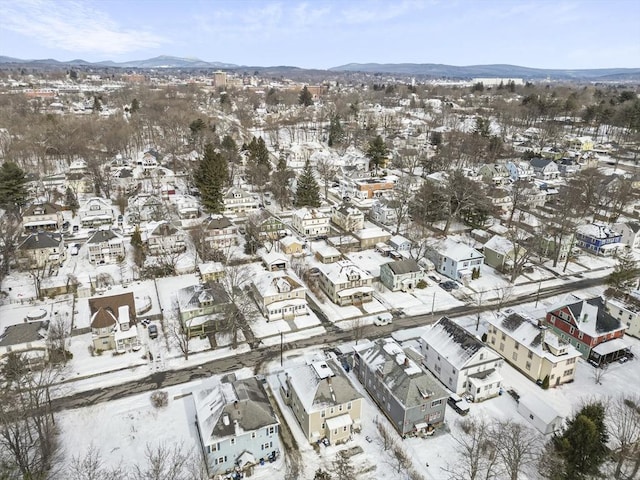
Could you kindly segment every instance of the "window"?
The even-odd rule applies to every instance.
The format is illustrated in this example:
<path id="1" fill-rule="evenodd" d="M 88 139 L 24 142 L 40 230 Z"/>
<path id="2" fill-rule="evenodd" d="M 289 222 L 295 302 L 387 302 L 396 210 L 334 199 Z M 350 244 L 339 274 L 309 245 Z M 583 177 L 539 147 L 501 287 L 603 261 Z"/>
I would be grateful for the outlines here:
<path id="1" fill-rule="evenodd" d="M 528 354 L 528 359 L 532 359 L 533 355 L 532 351 L 529 351 Z"/>
<path id="2" fill-rule="evenodd" d="M 519 350 L 519 344 L 517 343 L 515 343 L 514 348 L 515 350 Z"/>
<path id="3" fill-rule="evenodd" d="M 321 418 L 324 418 L 326 416 L 326 412 L 327 411 L 323 410 L 321 412 Z M 369 380 L 369 384 L 371 384 L 371 380 Z"/>
<path id="4" fill-rule="evenodd" d="M 348 402 L 347 406 L 347 410 L 351 410 L 352 406 L 352 402 Z"/>
<path id="5" fill-rule="evenodd" d="M 531 363 L 527 361 L 525 367 L 527 371 L 528 369 L 528 372 L 531 368 Z"/>
<path id="6" fill-rule="evenodd" d="M 275 426 L 270 426 L 268 429 L 268 434 L 271 435 L 275 433 Z"/>
<path id="7" fill-rule="evenodd" d="M 432 401 L 431 406 L 433 408 L 434 408 L 442 404 L 442 399 L 440 399 Z"/>
<path id="8" fill-rule="evenodd" d="M 500 343 L 499 349 L 502 353 L 504 350 L 504 343 Z"/>
<path id="9" fill-rule="evenodd" d="M 225 463 L 227 460 L 227 456 L 224 456 L 217 458 L 214 463 L 216 464 L 216 465 Z"/>
<path id="10" fill-rule="evenodd" d="M 563 376 L 568 376 L 572 374 L 573 373 L 573 369 L 569 369 L 569 370 L 564 371 Z"/>
<path id="11" fill-rule="evenodd" d="M 256 438 L 256 432 L 252 432 L 251 434 L 251 438 L 254 439 Z"/>
<path id="12" fill-rule="evenodd" d="M 512 357 L 513 360 L 516 361 L 517 361 L 518 356 L 516 352 L 513 352 Z"/>
<path id="13" fill-rule="evenodd" d="M 235 437 L 230 439 L 230 443 L 231 445 L 235 445 L 236 443 L 236 439 Z"/>
<path id="14" fill-rule="evenodd" d="M 570 327 L 570 332 L 568 332 L 572 335 L 573 335 L 575 331 L 575 327 L 571 326 L 573 327 Z"/>
<path id="15" fill-rule="evenodd" d="M 502 333 L 501 335 L 501 339 L 504 340 L 506 339 L 506 337 L 505 333 Z"/>

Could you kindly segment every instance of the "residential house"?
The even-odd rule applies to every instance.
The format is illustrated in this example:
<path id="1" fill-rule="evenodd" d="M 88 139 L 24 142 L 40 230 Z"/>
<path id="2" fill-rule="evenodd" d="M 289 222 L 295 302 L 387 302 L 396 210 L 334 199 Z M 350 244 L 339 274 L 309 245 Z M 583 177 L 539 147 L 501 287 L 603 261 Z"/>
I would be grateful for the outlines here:
<path id="1" fill-rule="evenodd" d="M 537 178 L 545 181 L 550 180 L 557 179 L 560 174 L 557 164 L 552 159 L 546 158 L 533 158 L 530 160 L 530 164 Z"/>
<path id="2" fill-rule="evenodd" d="M 627 327 L 625 333 L 636 338 L 640 338 L 640 292 L 635 291 L 628 295 L 619 294 L 605 298 L 605 307 L 608 313 Z"/>
<path id="3" fill-rule="evenodd" d="M 621 236 L 621 242 L 630 248 L 635 249 L 640 249 L 640 222 L 634 221 L 629 221 L 624 223 L 619 223 L 614 226 L 614 230 L 620 232 Z"/>
<path id="4" fill-rule="evenodd" d="M 88 302 L 91 317 L 90 322 L 92 337 L 92 346 L 94 351 L 115 350 L 117 354 L 132 350 L 138 350 L 141 346 L 137 330 L 135 298 L 131 291 L 123 294 L 101 297 L 90 298 Z"/>
<path id="5" fill-rule="evenodd" d="M 26 209 L 22 216 L 22 225 L 26 233 L 32 233 L 38 231 L 51 231 L 60 230 L 64 221 L 61 209 L 57 206 L 48 202 L 36 203 Z"/>
<path id="6" fill-rule="evenodd" d="M 303 253 L 304 243 L 296 237 L 291 235 L 289 235 L 282 238 L 278 240 L 279 247 L 282 253 L 289 255 L 293 255 Z"/>
<path id="7" fill-rule="evenodd" d="M 394 206 L 396 200 L 389 200 L 384 198 L 380 198 L 373 203 L 370 212 L 370 216 L 375 221 L 387 225 L 395 225 L 397 221 L 397 210 Z"/>
<path id="8" fill-rule="evenodd" d="M 307 314 L 306 288 L 300 279 L 293 273 L 289 271 L 269 271 L 257 275 L 254 279 L 251 286 L 257 304 L 267 321 L 284 319 L 291 320 L 298 316 L 302 316 Z"/>
<path id="9" fill-rule="evenodd" d="M 275 460 L 280 454 L 279 423 L 263 384 L 254 377 L 240 380 L 232 380 L 227 376 L 221 381 L 213 376 L 201 389 L 192 393 L 195 406 L 196 426 L 204 455 L 209 475 L 217 477 L 231 472 L 235 475 L 251 473 L 253 467 Z"/>
<path id="10" fill-rule="evenodd" d="M 354 236 L 357 241 L 360 250 L 364 250 L 374 248 L 377 243 L 386 243 L 391 239 L 391 234 L 387 231 L 379 227 L 368 227 L 354 232 Z"/>
<path id="11" fill-rule="evenodd" d="M 346 442 L 353 433 L 361 430 L 361 419 L 363 404 L 363 397 L 354 387 L 340 365 L 333 360 L 317 360 L 306 364 L 291 368 L 287 368 L 284 373 L 279 375 L 281 394 L 286 404 L 291 407 L 292 412 L 302 430 L 307 441 L 314 443 L 325 439 L 332 445 Z"/>
<path id="12" fill-rule="evenodd" d="M 525 394 L 518 399 L 517 411 L 539 431 L 546 436 L 561 431 L 564 425 L 564 418 L 546 401 L 544 401 L 537 396 L 532 394 Z"/>
<path id="13" fill-rule="evenodd" d="M 523 161 L 514 160 L 506 162 L 505 167 L 508 170 L 510 179 L 515 182 L 520 181 L 531 181 L 535 177 L 535 173 L 532 167 L 529 162 Z"/>
<path id="14" fill-rule="evenodd" d="M 160 221 L 165 220 L 168 216 L 168 211 L 166 203 L 158 196 L 146 194 L 140 194 L 131 199 L 128 204 L 127 213 L 128 222 L 132 224 L 139 224 L 140 222 L 155 221 Z"/>
<path id="15" fill-rule="evenodd" d="M 99 197 L 92 197 L 81 205 L 78 211 L 78 216 L 83 227 L 94 227 L 107 224 L 111 224 L 114 222 L 115 218 L 112 206 L 107 200 Z"/>
<path id="16" fill-rule="evenodd" d="M 410 252 L 412 244 L 410 240 L 401 235 L 393 235 L 389 240 L 389 246 L 399 252 Z"/>
<path id="17" fill-rule="evenodd" d="M 204 336 L 215 332 L 217 328 L 216 324 L 219 319 L 219 315 L 223 313 L 229 304 L 230 300 L 223 286 L 218 283 L 212 282 L 207 284 L 200 284 L 192 285 L 179 289 L 176 294 L 178 303 L 179 317 L 183 328 L 185 332 L 189 337 Z"/>
<path id="18" fill-rule="evenodd" d="M 443 317 L 421 336 L 421 350 L 424 366 L 440 380 L 445 386 L 458 395 L 468 394 L 475 402 L 486 400 L 498 395 L 502 384 L 502 378 L 499 372 L 502 362 L 502 358 L 465 329 L 446 317 Z"/>
<path id="19" fill-rule="evenodd" d="M 224 210 L 224 215 L 235 215 L 241 217 L 245 217 L 250 213 L 258 210 L 258 202 L 254 197 L 247 192 L 237 187 L 230 187 L 224 194 L 223 198 Z"/>
<path id="20" fill-rule="evenodd" d="M 429 247 L 427 255 L 436 267 L 437 272 L 441 273 L 447 277 L 457 281 L 468 282 L 471 278 L 474 269 L 480 270 L 484 260 L 484 255 L 468 245 L 456 242 L 450 239 L 445 239 Z"/>
<path id="21" fill-rule="evenodd" d="M 203 263 L 199 263 L 197 267 L 200 277 L 203 283 L 212 282 L 216 282 L 223 278 L 225 274 L 225 267 L 222 263 L 218 262 L 207 262 Z"/>
<path id="22" fill-rule="evenodd" d="M 575 158 L 563 158 L 556 162 L 558 166 L 560 173 L 565 176 L 570 176 L 576 174 L 580 169 L 580 165 Z"/>
<path id="23" fill-rule="evenodd" d="M 332 246 L 328 245 L 322 245 L 315 249 L 315 256 L 322 264 L 334 263 L 338 261 L 342 258 L 342 254 L 339 250 Z"/>
<path id="24" fill-rule="evenodd" d="M 511 196 L 507 190 L 500 188 L 492 188 L 488 191 L 487 195 L 495 211 L 501 214 L 507 213 L 511 211 L 513 207 L 513 200 Z"/>
<path id="25" fill-rule="evenodd" d="M 500 353 L 504 359 L 532 381 L 542 383 L 546 377 L 550 386 L 554 387 L 565 383 L 572 382 L 575 378 L 577 359 L 582 355 L 570 343 L 562 339 L 547 327 L 515 313 L 496 318 L 492 317 L 488 319 L 489 324 L 487 342 L 492 348 Z"/>
<path id="26" fill-rule="evenodd" d="M 590 151 L 594 149 L 594 141 L 591 137 L 587 136 L 567 136 L 566 138 L 568 147 L 572 149 L 576 149 L 581 151 L 586 152 Z"/>
<path id="27" fill-rule="evenodd" d="M 143 170 L 146 171 L 152 170 L 160 166 L 161 157 L 160 153 L 153 149 L 151 149 L 140 156 L 136 162 L 138 166 L 142 167 Z"/>
<path id="28" fill-rule="evenodd" d="M 49 320 L 28 321 L 25 318 L 25 322 L 7 326 L 0 337 L 0 361 L 8 354 L 19 354 L 27 362 L 28 366 L 36 368 L 44 366 L 49 360 L 49 349 L 47 339 L 49 324 Z"/>
<path id="29" fill-rule="evenodd" d="M 380 270 L 380 280 L 382 284 L 392 291 L 412 292 L 421 280 L 422 282 L 426 276 L 424 272 L 419 266 L 415 260 L 411 259 L 394 261 L 381 265 Z"/>
<path id="30" fill-rule="evenodd" d="M 140 185 L 138 181 L 134 175 L 134 171 L 128 167 L 122 167 L 117 170 L 111 174 L 113 179 L 114 185 L 114 189 L 121 194 L 128 195 L 132 194 Z"/>
<path id="31" fill-rule="evenodd" d="M 545 321 L 561 339 L 570 342 L 581 354 L 585 359 L 592 360 L 598 364 L 605 364 L 626 355 L 629 348 L 622 338 L 627 327 L 607 310 L 606 305 L 602 297 L 596 297 L 585 300 L 574 297 L 559 307 L 554 308 L 547 313 Z"/>
<path id="32" fill-rule="evenodd" d="M 576 245 L 594 255 L 611 256 L 615 255 L 624 245 L 622 242 L 622 235 L 605 225 L 597 223 L 582 225 L 577 228 L 575 237 L 576 241 Z"/>
<path id="33" fill-rule="evenodd" d="M 358 200 L 368 200 L 381 197 L 385 194 L 390 192 L 394 189 L 395 185 L 394 181 L 389 178 L 359 178 L 355 179 L 351 179 L 351 188 L 345 191 L 346 195 Z"/>
<path id="34" fill-rule="evenodd" d="M 125 258 L 125 251 L 124 242 L 122 236 L 109 229 L 104 230 L 99 230 L 93 233 L 87 242 L 90 263 L 99 264 L 117 263 Z"/>
<path id="35" fill-rule="evenodd" d="M 505 185 L 508 183 L 510 177 L 510 173 L 505 164 L 500 164 L 496 163 L 494 164 L 485 164 L 479 169 L 479 173 L 486 182 L 491 185 L 495 187 Z"/>
<path id="36" fill-rule="evenodd" d="M 484 263 L 502 272 L 508 272 L 512 270 L 515 262 L 520 262 L 526 254 L 524 247 L 520 247 L 516 250 L 512 241 L 500 235 L 494 235 L 490 240 L 486 242 L 483 249 L 484 255 Z"/>
<path id="37" fill-rule="evenodd" d="M 146 238 L 148 251 L 150 255 L 163 255 L 183 252 L 186 250 L 185 235 L 183 231 L 166 221 L 161 221 L 154 225 L 149 225 L 149 229 Z"/>
<path id="38" fill-rule="evenodd" d="M 401 436 L 429 432 L 444 422 L 447 399 L 449 395 L 434 377 L 420 367 L 420 354 L 410 347 L 402 348 L 393 339 L 379 339 L 372 343 L 366 343 L 354 346 L 354 372 L 367 391 Z"/>
<path id="39" fill-rule="evenodd" d="M 209 249 L 216 250 L 226 250 L 236 245 L 238 241 L 238 227 L 225 216 L 213 215 L 202 221 L 202 228 L 204 232 L 204 242 Z"/>
<path id="40" fill-rule="evenodd" d="M 557 254 L 558 261 L 564 261 L 570 253 L 574 244 L 574 239 L 572 235 L 566 235 L 561 238 L 555 238 L 552 236 L 540 238 L 540 254 L 554 260 Z"/>
<path id="41" fill-rule="evenodd" d="M 291 223 L 292 227 L 300 234 L 304 236 L 315 237 L 328 235 L 330 230 L 330 217 L 319 210 L 306 208 L 302 208 L 293 212 Z"/>
<path id="42" fill-rule="evenodd" d="M 263 251 L 260 256 L 263 264 L 268 271 L 272 271 L 285 270 L 290 267 L 290 262 L 288 258 L 284 255 L 280 253 L 272 251 L 270 252 Z"/>
<path id="43" fill-rule="evenodd" d="M 55 267 L 61 265 L 66 257 L 65 245 L 62 235 L 50 232 L 36 232 L 28 235 L 19 240 L 17 248 L 17 262 L 20 267 L 24 269 L 41 269 Z"/>
<path id="44" fill-rule="evenodd" d="M 357 266 L 349 260 L 341 260 L 334 263 L 321 265 L 318 267 L 320 271 L 319 282 L 320 287 L 327 296 L 336 304 L 340 306 L 357 305 L 371 301 L 373 298 L 373 275 Z"/>
<path id="45" fill-rule="evenodd" d="M 364 214 L 360 209 L 346 204 L 332 207 L 331 214 L 331 221 L 342 229 L 348 232 L 353 232 L 364 228 Z"/>

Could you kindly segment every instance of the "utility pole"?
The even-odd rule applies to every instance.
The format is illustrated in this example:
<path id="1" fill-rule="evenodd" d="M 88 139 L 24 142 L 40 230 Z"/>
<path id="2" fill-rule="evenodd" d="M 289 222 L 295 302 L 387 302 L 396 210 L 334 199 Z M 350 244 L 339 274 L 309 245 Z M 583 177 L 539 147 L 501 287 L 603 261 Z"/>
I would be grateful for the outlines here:
<path id="1" fill-rule="evenodd" d="M 537 292 L 536 297 L 535 307 L 533 308 L 537 308 L 539 300 L 541 288 L 541 286 L 542 278 L 539 282 L 538 288 Z"/>
<path id="2" fill-rule="evenodd" d="M 280 331 L 280 364 L 282 368 L 283 366 L 283 333 L 284 332 Z"/>

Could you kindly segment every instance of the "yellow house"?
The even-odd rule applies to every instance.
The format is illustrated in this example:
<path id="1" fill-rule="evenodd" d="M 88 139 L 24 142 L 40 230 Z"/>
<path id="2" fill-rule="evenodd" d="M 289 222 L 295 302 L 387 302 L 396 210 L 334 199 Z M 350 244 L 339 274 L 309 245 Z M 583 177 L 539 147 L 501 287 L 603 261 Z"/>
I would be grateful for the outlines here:
<path id="1" fill-rule="evenodd" d="M 361 418 L 363 403 L 362 395 L 355 389 L 340 366 L 334 360 L 321 360 L 286 370 L 280 377 L 280 386 L 282 395 L 287 405 L 289 405 L 307 440 L 313 443 L 326 439 L 332 445 L 346 442 L 353 432 L 361 430 Z"/>
<path id="2" fill-rule="evenodd" d="M 281 252 L 288 255 L 302 253 L 303 249 L 303 242 L 293 236 L 289 235 L 280 239 L 279 242 Z"/>
<path id="3" fill-rule="evenodd" d="M 555 333 L 534 321 L 512 312 L 509 316 L 488 320 L 490 324 L 486 342 L 513 366 L 532 381 L 541 382 L 547 377 L 551 388 L 574 380 L 577 360 L 581 355 L 575 347 L 559 338 Z"/>

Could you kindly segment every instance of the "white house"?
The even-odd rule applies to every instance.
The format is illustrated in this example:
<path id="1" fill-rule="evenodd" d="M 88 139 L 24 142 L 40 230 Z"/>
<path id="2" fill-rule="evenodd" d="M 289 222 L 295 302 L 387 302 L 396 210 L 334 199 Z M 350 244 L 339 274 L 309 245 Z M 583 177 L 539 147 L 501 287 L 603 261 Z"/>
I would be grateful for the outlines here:
<path id="1" fill-rule="evenodd" d="M 180 230 L 173 225 L 166 221 L 150 224 L 147 233 L 147 246 L 148 250 L 151 255 L 158 255 L 182 252 L 186 250 L 185 236 L 184 232 Z"/>
<path id="2" fill-rule="evenodd" d="M 262 313 L 268 321 L 283 319 L 290 319 L 307 314 L 306 288 L 300 279 L 297 278 L 294 273 L 286 271 L 270 271 L 259 274 L 253 281 L 252 288 L 255 295 L 254 297 Z"/>
<path id="3" fill-rule="evenodd" d="M 341 260 L 334 263 L 319 265 L 318 267 L 320 271 L 319 283 L 321 288 L 333 302 L 340 306 L 353 305 L 372 301 L 373 297 L 373 277 L 369 272 L 365 271 L 348 260 Z"/>
<path id="4" fill-rule="evenodd" d="M 330 217 L 319 210 L 306 208 L 302 208 L 293 212 L 291 223 L 292 227 L 301 235 L 314 237 L 315 236 L 325 236 L 329 234 L 330 228 Z"/>
<path id="5" fill-rule="evenodd" d="M 394 225 L 397 221 L 397 213 L 395 208 L 393 208 L 393 201 L 381 198 L 375 201 L 372 205 L 370 213 L 372 219 L 376 221 L 385 225 Z"/>
<path id="6" fill-rule="evenodd" d="M 640 339 L 640 292 L 634 291 L 627 297 L 623 299 L 611 297 L 605 299 L 605 307 L 609 314 L 627 326 L 626 334 Z"/>
<path id="7" fill-rule="evenodd" d="M 542 180 L 549 180 L 556 179 L 560 176 L 560 172 L 558 166 L 553 160 L 544 158 L 533 158 L 530 160 L 530 164 L 537 177 Z"/>
<path id="8" fill-rule="evenodd" d="M 523 161 L 507 161 L 505 166 L 509 173 L 511 180 L 516 181 L 530 181 L 535 177 L 535 173 L 532 167 L 529 162 Z"/>
<path id="9" fill-rule="evenodd" d="M 99 197 L 92 197 L 83 204 L 77 212 L 83 227 L 90 227 L 113 223 L 115 217 L 114 216 L 113 209 L 110 203 L 104 199 Z"/>
<path id="10" fill-rule="evenodd" d="M 120 235 L 115 233 L 110 229 L 105 230 L 97 230 L 87 241 L 90 262 L 96 264 L 115 263 L 125 258 L 125 251 L 123 239 Z"/>
<path id="11" fill-rule="evenodd" d="M 446 317 L 442 318 L 421 336 L 421 352 L 424 358 L 423 363 L 447 388 L 460 395 L 467 394 L 471 396 L 474 401 L 481 401 L 499 395 L 502 379 L 499 370 L 503 362 L 501 357 L 462 327 Z"/>
<path id="12" fill-rule="evenodd" d="M 480 269 L 484 262 L 484 255 L 468 245 L 456 242 L 450 239 L 445 239 L 433 245 L 432 245 L 428 253 L 438 272 L 453 280 L 465 282 L 470 280 L 474 269 Z"/>
<path id="13" fill-rule="evenodd" d="M 401 235 L 393 235 L 389 240 L 389 245 L 394 249 L 399 252 L 410 252 L 412 244 L 410 240 Z"/>
<path id="14" fill-rule="evenodd" d="M 619 223 L 614 226 L 615 230 L 621 233 L 622 237 L 621 242 L 629 247 L 629 248 L 636 249 L 640 248 L 640 223 L 635 221 L 630 221 L 625 223 Z"/>
<path id="15" fill-rule="evenodd" d="M 254 197 L 245 191 L 237 187 L 230 187 L 225 193 L 223 197 L 224 211 L 224 215 L 230 215 L 245 216 L 249 213 L 258 210 L 258 202 Z"/>
<path id="16" fill-rule="evenodd" d="M 343 205 L 332 207 L 331 216 L 331 221 L 343 229 L 349 232 L 353 232 L 364 228 L 364 213 L 359 209 L 352 206 L 343 204 Z"/>

